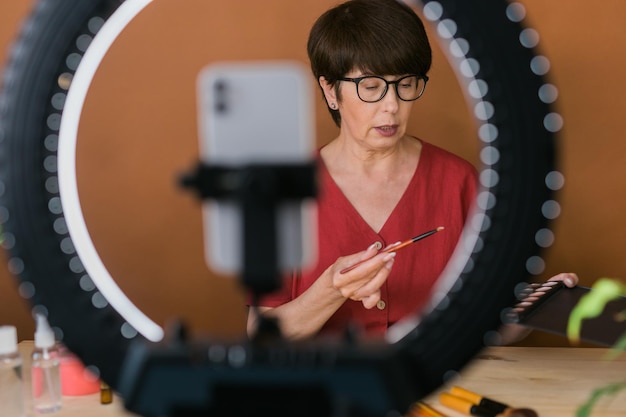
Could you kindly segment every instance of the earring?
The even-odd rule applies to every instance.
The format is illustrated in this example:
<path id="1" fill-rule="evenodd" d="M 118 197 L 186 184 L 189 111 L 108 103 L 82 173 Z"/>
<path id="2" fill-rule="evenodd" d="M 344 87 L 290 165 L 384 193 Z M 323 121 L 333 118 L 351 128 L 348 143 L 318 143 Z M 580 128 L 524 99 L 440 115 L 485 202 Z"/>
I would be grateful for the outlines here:
<path id="1" fill-rule="evenodd" d="M 331 109 L 336 110 L 337 106 L 336 103 L 333 103 L 330 105 Z"/>

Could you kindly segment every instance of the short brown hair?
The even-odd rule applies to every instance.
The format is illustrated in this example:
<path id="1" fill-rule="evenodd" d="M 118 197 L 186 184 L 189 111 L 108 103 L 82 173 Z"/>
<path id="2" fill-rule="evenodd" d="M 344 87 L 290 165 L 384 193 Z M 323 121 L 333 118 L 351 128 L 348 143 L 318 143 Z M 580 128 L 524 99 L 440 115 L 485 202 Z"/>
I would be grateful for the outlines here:
<path id="1" fill-rule="evenodd" d="M 307 47 L 312 71 L 317 80 L 323 75 L 330 84 L 336 84 L 337 80 L 355 68 L 378 75 L 396 75 L 409 74 L 426 75 L 430 68 L 432 60 L 431 48 L 422 21 L 411 8 L 399 0 L 349 0 L 327 11 L 318 18 L 310 32 Z M 336 124 L 340 127 L 340 116 L 338 111 L 329 109 Z"/>

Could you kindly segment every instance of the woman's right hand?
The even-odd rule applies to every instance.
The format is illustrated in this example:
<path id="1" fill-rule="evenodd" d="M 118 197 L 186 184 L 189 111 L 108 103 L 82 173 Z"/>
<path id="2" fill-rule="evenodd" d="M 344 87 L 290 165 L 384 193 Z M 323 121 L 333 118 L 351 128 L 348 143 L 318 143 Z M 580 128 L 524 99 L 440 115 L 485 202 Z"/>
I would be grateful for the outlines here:
<path id="1" fill-rule="evenodd" d="M 395 252 L 391 253 L 383 251 L 379 252 L 376 246 L 372 245 L 367 249 L 358 253 L 338 258 L 333 264 L 329 265 L 323 273 L 312 285 L 296 298 L 279 306 L 271 308 L 263 307 L 256 309 L 250 309 L 248 321 L 248 331 L 251 335 L 255 333 L 259 313 L 277 318 L 280 324 L 282 334 L 289 339 L 301 339 L 313 336 L 319 332 L 329 319 L 342 305 L 348 299 L 360 302 L 368 309 L 373 308 L 381 298 L 380 288 L 387 280 L 394 262 Z M 344 271 L 347 267 L 356 266 L 348 271 Z"/>
<path id="2" fill-rule="evenodd" d="M 364 251 L 356 254 L 339 258 L 333 265 L 332 270 L 332 280 L 334 288 L 341 293 L 344 298 L 362 302 L 365 308 L 369 309 L 374 307 L 377 304 L 381 297 L 380 289 L 387 279 L 391 271 L 395 256 L 395 252 L 378 252 L 376 245 L 372 245 Z M 346 272 L 341 272 L 346 268 L 359 262 L 363 262 L 356 267 Z"/>

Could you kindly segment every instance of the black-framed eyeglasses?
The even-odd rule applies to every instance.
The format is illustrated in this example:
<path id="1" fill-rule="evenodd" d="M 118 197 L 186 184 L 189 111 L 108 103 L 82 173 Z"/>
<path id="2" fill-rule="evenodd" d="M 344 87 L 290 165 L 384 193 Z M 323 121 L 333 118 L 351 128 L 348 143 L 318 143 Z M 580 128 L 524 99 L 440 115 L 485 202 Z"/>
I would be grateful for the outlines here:
<path id="1" fill-rule="evenodd" d="M 388 81 L 382 77 L 378 76 L 366 76 L 355 78 L 339 78 L 338 81 L 349 81 L 355 83 L 358 97 L 363 101 L 369 103 L 377 102 L 383 99 L 388 91 L 389 85 L 394 85 L 396 90 L 397 96 L 404 101 L 414 101 L 421 97 L 424 91 L 429 78 L 428 76 L 412 75 L 408 75 L 394 81 Z"/>

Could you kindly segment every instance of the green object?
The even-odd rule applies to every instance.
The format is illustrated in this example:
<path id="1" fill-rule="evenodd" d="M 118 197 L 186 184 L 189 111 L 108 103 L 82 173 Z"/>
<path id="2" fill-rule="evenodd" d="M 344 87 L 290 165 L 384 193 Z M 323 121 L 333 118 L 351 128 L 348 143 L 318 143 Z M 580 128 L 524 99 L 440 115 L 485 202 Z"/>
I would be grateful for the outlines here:
<path id="1" fill-rule="evenodd" d="M 598 317 L 603 311 L 607 303 L 621 296 L 626 290 L 626 286 L 618 280 L 609 278 L 601 278 L 591 287 L 591 291 L 581 298 L 570 314 L 568 321 L 567 332 L 567 336 L 571 342 L 578 343 L 583 322 L 583 320 Z M 590 417 L 597 402 L 603 397 L 613 395 L 626 388 L 626 381 L 612 383 L 594 390 L 586 402 L 579 407 L 576 413 L 576 417 Z M 626 350 L 626 333 L 624 333 L 615 344 L 610 352 L 607 356 L 607 360 L 614 359 Z M 623 312 L 621 316 L 626 317 L 626 312 Z"/>
<path id="2" fill-rule="evenodd" d="M 583 320 L 586 319 L 598 317 L 602 312 L 607 303 L 621 296 L 626 290 L 626 286 L 616 280 L 608 278 L 602 278 L 597 281 L 593 285 L 590 292 L 582 297 L 572 311 L 568 319 L 567 336 L 571 342 L 576 343 L 580 342 L 580 334 Z"/>
<path id="3" fill-rule="evenodd" d="M 615 395 L 620 391 L 626 388 L 626 382 L 622 382 L 620 383 L 614 383 L 595 389 L 592 393 L 587 401 L 583 405 L 579 407 L 576 413 L 576 417 L 590 417 L 592 412 L 593 408 L 600 399 L 605 396 L 610 395 Z"/>

